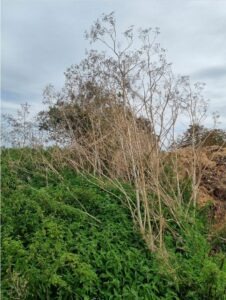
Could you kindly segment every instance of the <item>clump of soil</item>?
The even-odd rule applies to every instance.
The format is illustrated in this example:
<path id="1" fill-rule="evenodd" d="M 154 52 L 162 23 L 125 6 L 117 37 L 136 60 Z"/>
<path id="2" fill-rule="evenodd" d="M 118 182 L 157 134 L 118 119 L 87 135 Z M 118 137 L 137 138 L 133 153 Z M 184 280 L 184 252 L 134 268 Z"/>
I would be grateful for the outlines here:
<path id="1" fill-rule="evenodd" d="M 212 215 L 215 226 L 220 228 L 225 227 L 226 229 L 226 147 L 223 148 L 218 146 L 211 146 L 209 147 L 205 147 L 200 150 L 197 157 L 198 161 L 198 171 L 201 175 L 200 187 L 199 192 L 199 205 L 202 206 L 210 202 L 212 205 Z M 192 149 L 188 147 L 187 148 L 179 149 L 178 154 L 179 160 L 182 166 L 182 177 L 190 174 L 191 169 Z"/>
<path id="2" fill-rule="evenodd" d="M 208 167 L 203 166 L 203 174 L 201 180 L 201 186 L 205 187 L 205 188 L 207 192 L 213 199 L 217 200 L 226 201 L 226 148 L 212 147 L 208 147 L 204 149 L 204 150 L 208 159 L 212 164 L 213 165 L 206 166 Z"/>

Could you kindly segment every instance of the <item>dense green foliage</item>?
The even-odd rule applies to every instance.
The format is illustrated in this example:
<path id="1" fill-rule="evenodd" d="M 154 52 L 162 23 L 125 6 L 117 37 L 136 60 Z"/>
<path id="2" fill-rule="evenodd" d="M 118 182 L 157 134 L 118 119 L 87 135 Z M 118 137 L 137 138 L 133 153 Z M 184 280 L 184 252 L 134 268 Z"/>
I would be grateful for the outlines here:
<path id="1" fill-rule="evenodd" d="M 225 146 L 226 144 L 226 131 L 221 129 L 211 129 L 205 128 L 205 127 L 198 124 L 193 124 L 188 127 L 188 128 L 178 140 L 177 144 L 181 147 L 185 147 L 193 145 L 196 146 L 204 146 L 202 147 L 211 146 Z"/>
<path id="2" fill-rule="evenodd" d="M 224 299 L 226 276 L 224 253 L 211 254 L 211 245 L 207 242 L 206 229 L 202 216 L 191 217 L 191 223 L 187 224 L 181 239 L 167 234 L 168 257 L 162 258 L 148 251 L 135 229 L 127 209 L 120 200 L 121 194 L 108 184 L 108 188 L 118 196 L 118 198 L 92 184 L 87 177 L 82 176 L 63 166 L 56 171 L 43 164 L 43 155 L 49 162 L 51 158 L 48 151 L 37 152 L 33 150 L 26 149 L 16 150 L 3 150 L 2 157 L 2 277 L 2 299 L 132 299 Z"/>

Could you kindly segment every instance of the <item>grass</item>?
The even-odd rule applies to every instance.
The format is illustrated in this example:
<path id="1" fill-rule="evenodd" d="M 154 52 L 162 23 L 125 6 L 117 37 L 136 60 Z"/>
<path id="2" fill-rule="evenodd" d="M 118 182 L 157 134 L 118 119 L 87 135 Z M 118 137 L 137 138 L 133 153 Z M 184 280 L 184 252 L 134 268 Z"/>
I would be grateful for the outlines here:
<path id="1" fill-rule="evenodd" d="M 11 149 L 2 151 L 2 299 L 9 299 L 135 299 L 214 299 L 224 300 L 226 288 L 226 270 L 224 249 L 215 254 L 211 253 L 211 244 L 207 241 L 208 234 L 206 221 L 199 212 L 194 219 L 191 211 L 191 219 L 189 224 L 184 224 L 185 231 L 179 236 L 173 236 L 170 231 L 166 235 L 167 257 L 162 257 L 157 253 L 151 254 L 146 247 L 135 228 L 131 219 L 129 212 L 119 199 L 124 196 L 118 192 L 117 197 L 92 184 L 88 178 L 77 174 L 69 168 L 59 164 L 55 169 L 47 168 L 43 161 L 43 157 L 50 162 L 52 158 L 50 150 L 35 151 L 30 149 Z"/>

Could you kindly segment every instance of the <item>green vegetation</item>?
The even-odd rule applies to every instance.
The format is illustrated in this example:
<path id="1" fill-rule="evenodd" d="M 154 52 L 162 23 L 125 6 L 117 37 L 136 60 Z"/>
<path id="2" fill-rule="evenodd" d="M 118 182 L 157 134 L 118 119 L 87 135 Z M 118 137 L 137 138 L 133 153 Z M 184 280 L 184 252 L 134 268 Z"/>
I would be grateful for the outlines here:
<path id="1" fill-rule="evenodd" d="M 185 147 L 194 145 L 196 147 L 200 146 L 204 147 L 209 146 L 225 146 L 226 144 L 226 131 L 221 129 L 209 129 L 204 127 L 204 126 L 197 124 L 192 124 L 194 125 L 190 125 L 188 129 L 184 132 L 182 136 L 178 139 L 177 144 L 180 147 Z"/>
<path id="2" fill-rule="evenodd" d="M 51 163 L 51 150 L 11 149 L 2 152 L 2 222 L 2 299 L 148 299 L 225 299 L 226 279 L 226 268 L 223 249 L 217 253 L 212 253 L 210 244 L 207 240 L 207 226 L 204 215 L 198 212 L 195 219 L 191 210 L 190 224 L 185 223 L 179 238 L 168 231 L 165 236 L 167 249 L 166 256 L 149 252 L 132 222 L 130 213 L 120 200 L 124 196 L 107 182 L 106 183 L 109 193 L 90 182 L 89 178 L 77 174 L 70 168 L 60 164 L 51 169 L 44 161 Z M 188 188 L 185 193 L 190 193 Z"/>

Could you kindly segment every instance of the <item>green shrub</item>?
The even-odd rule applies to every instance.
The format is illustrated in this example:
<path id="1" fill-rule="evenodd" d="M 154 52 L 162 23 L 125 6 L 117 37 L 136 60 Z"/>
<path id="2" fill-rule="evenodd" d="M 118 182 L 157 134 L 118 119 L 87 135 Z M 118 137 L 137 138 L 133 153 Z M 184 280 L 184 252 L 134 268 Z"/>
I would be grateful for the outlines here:
<path id="1" fill-rule="evenodd" d="M 3 153 L 2 166 L 3 173 L 2 190 L 2 299 L 127 299 L 213 299 L 224 300 L 226 273 L 224 260 L 225 256 L 222 251 L 213 256 L 206 236 L 207 232 L 201 217 L 197 213 L 196 220 L 191 212 L 191 224 L 184 224 L 184 229 L 178 237 L 173 236 L 169 230 L 166 236 L 166 243 L 168 256 L 163 257 L 158 254 L 151 254 L 136 231 L 127 208 L 123 206 L 119 199 L 90 183 L 89 179 L 75 174 L 72 170 L 64 167 L 58 170 L 60 177 L 50 170 L 43 177 L 43 169 L 40 159 L 40 153 L 33 153 L 29 149 L 11 150 Z M 110 184 L 106 183 L 106 187 L 113 192 L 122 197 Z M 34 160 L 27 160 L 27 155 L 33 155 Z M 132 189 L 128 185 L 128 192 L 132 193 Z M 48 150 L 45 155 L 49 155 Z"/>

